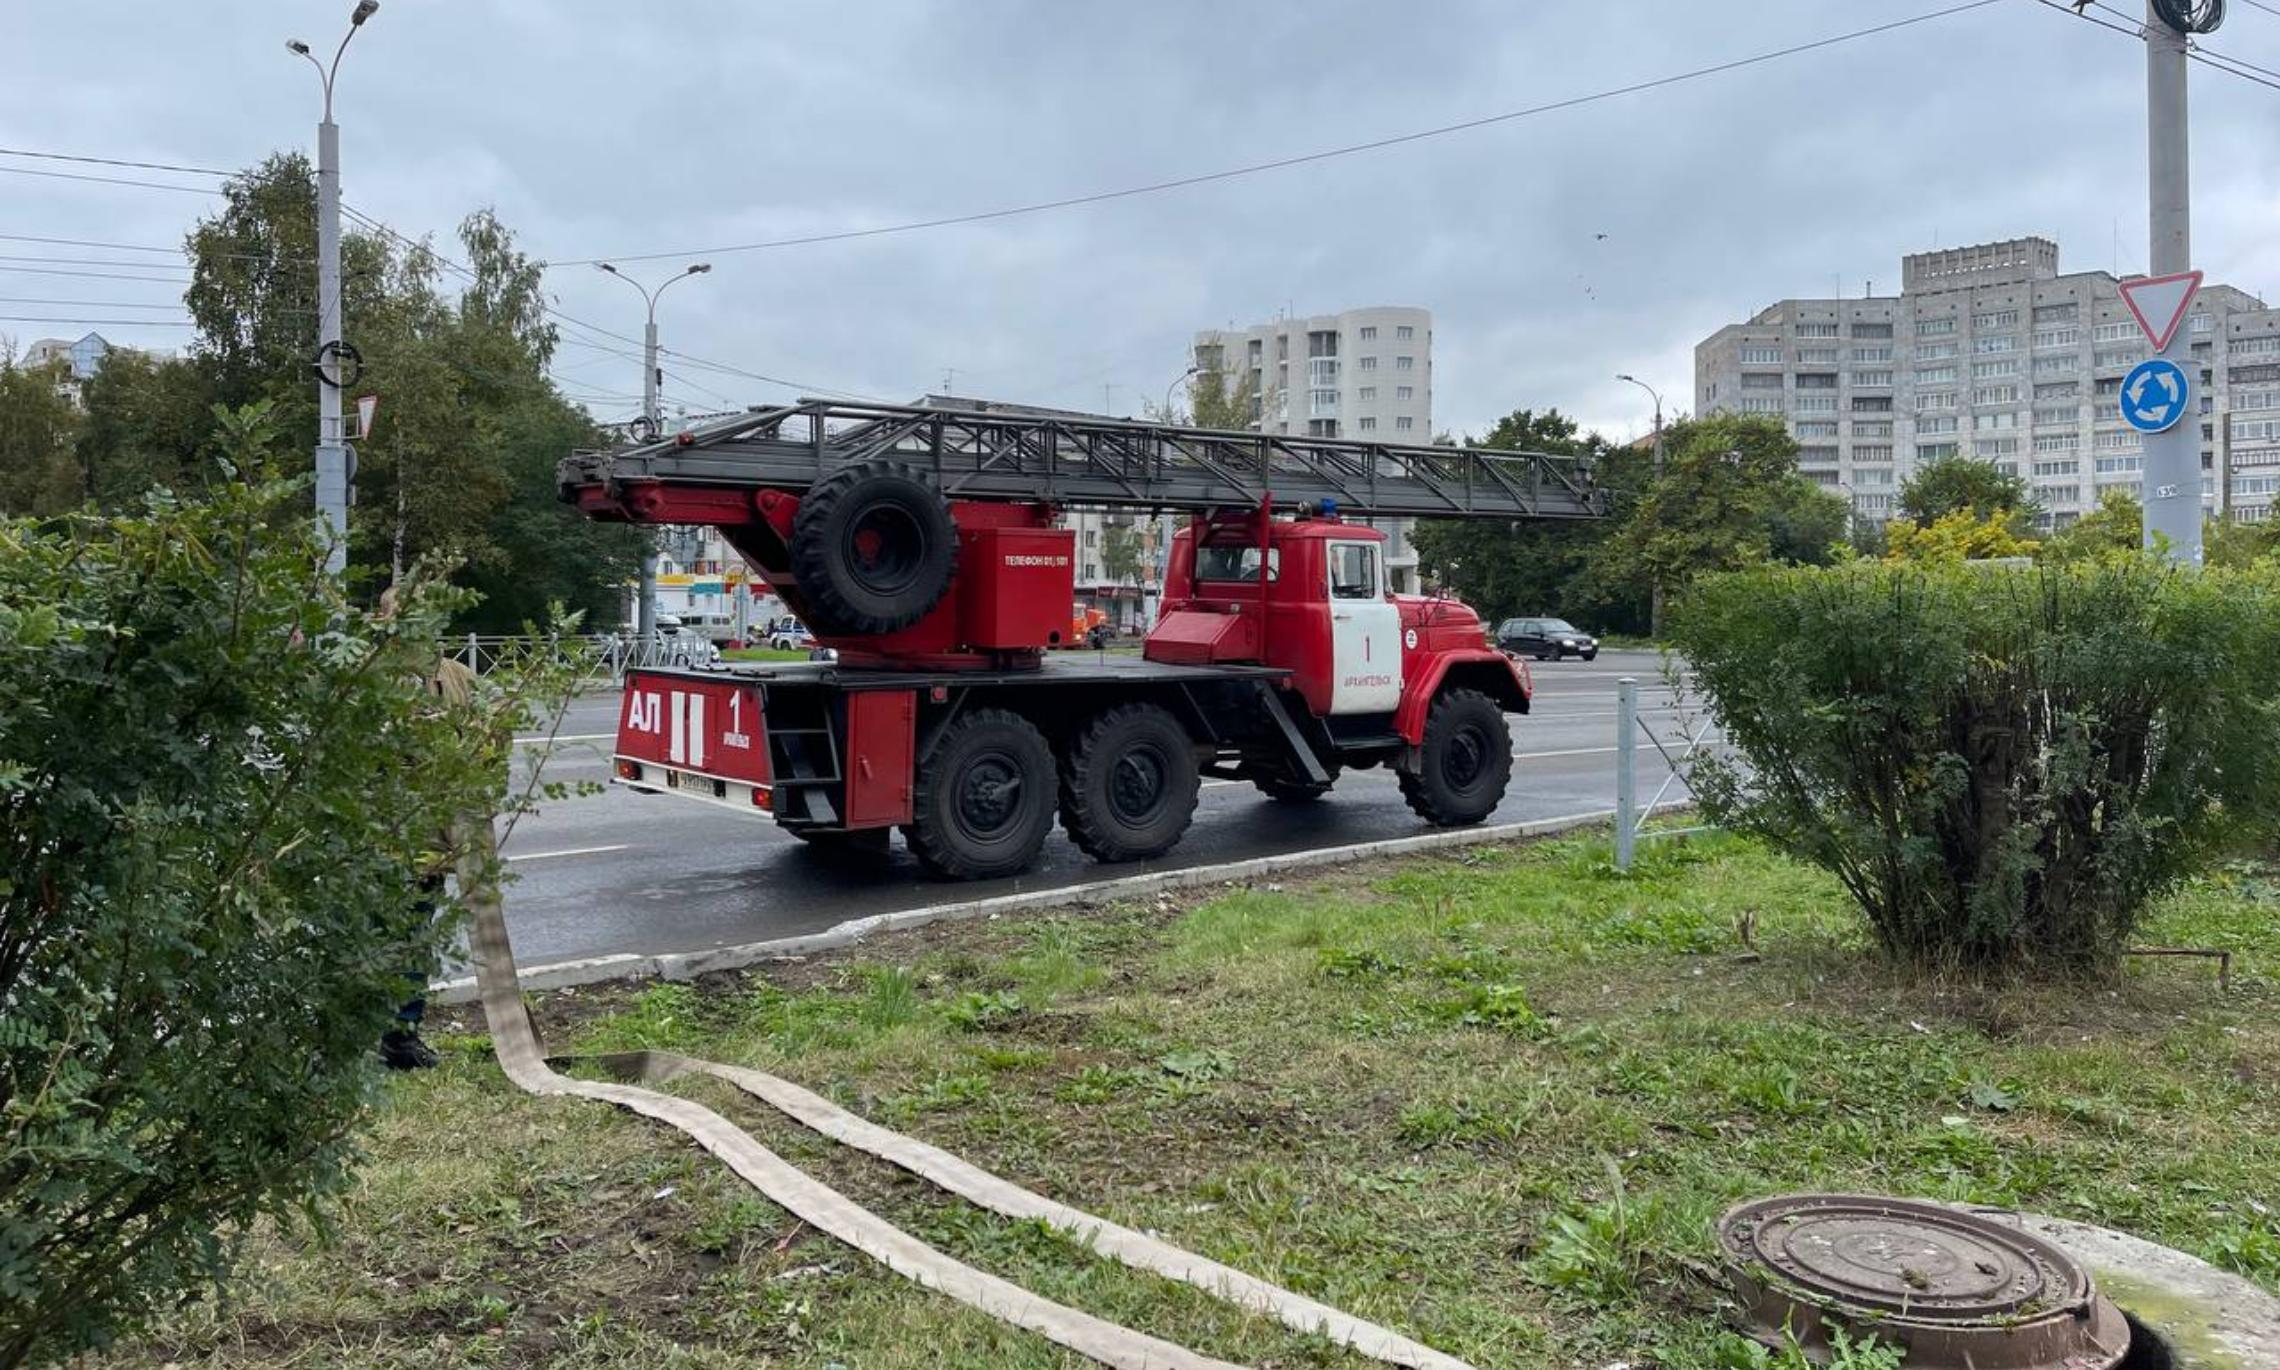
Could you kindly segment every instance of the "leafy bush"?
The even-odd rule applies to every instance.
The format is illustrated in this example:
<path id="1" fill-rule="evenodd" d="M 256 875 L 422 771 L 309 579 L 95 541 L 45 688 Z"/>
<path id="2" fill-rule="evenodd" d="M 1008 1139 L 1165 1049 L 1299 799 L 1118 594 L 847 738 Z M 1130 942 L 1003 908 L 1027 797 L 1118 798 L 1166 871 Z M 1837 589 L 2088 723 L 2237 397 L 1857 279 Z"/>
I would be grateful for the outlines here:
<path id="1" fill-rule="evenodd" d="M 154 1311 L 213 1287 L 226 1275 L 245 1223 L 304 1210 L 343 1180 L 354 1124 L 377 1086 L 376 1044 L 414 971 L 431 966 L 452 929 L 414 907 L 421 874 L 436 867 L 449 817 L 497 800 L 508 740 L 428 693 L 439 630 L 459 595 L 409 584 L 390 615 L 358 611 L 320 570 L 303 482 L 222 485 L 202 504 L 157 498 L 136 517 L 0 521 L 0 1125 L 0 1365 L 47 1361 L 104 1344 Z M 225 420 L 223 442 L 241 472 L 258 468 L 272 438 L 262 410 Z"/>
<path id="2" fill-rule="evenodd" d="M 1679 609 L 1675 636 L 1736 753 L 1700 764 L 1695 786 L 1711 816 L 1832 871 L 1857 900 L 1888 950 L 1917 962 L 2071 970 L 2106 968 L 2129 940 L 2147 901 L 2223 842 L 2280 814 L 2280 575 L 2271 568 L 2185 573 L 2136 556 L 2025 571 L 1930 563 L 1743 571 L 1703 582 Z"/>

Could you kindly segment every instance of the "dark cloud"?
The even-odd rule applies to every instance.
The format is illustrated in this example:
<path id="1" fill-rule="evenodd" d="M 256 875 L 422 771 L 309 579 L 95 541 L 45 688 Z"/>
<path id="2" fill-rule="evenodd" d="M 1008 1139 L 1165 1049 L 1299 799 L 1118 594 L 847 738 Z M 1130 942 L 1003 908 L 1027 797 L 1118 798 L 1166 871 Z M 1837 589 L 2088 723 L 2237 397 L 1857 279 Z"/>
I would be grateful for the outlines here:
<path id="1" fill-rule="evenodd" d="M 953 367 L 961 390 L 1067 405 L 1138 407 L 1179 373 L 1193 328 L 1368 304 L 1420 304 L 1435 310 L 1439 426 L 1477 433 L 1508 407 L 1556 405 L 1617 433 L 1644 423 L 1638 395 L 1611 376 L 1627 369 L 1685 396 L 1693 343 L 1718 326 L 1783 295 L 1894 286 L 1902 252 L 2031 232 L 2057 235 L 2068 266 L 2134 268 L 2143 257 L 2142 59 L 2132 43 L 2021 0 L 1781 62 L 1420 143 L 1147 197 L 922 233 L 714 257 L 714 274 L 676 289 L 663 311 L 667 347 L 759 372 L 893 398 L 936 387 Z M 494 204 L 533 252 L 556 259 L 691 249 L 950 215 L 1164 179 L 1535 105 L 1928 10 L 1934 0 L 1765 0 L 1746 6 L 1621 2 L 1590 10 L 1478 0 L 1425 4 L 1085 4 L 1069 0 L 647 5 L 389 0 L 344 63 L 339 100 L 350 202 L 407 231 L 445 233 L 470 208 Z M 0 22 L 0 144 L 232 166 L 311 140 L 316 81 L 281 45 L 296 33 L 329 50 L 348 5 L 240 4 L 17 7 Z M 2279 281 L 2280 93 L 2195 69 L 2198 258 L 2213 275 L 2253 290 Z M 161 192 L 0 177 L 0 232 L 177 242 L 199 201 Z M 569 313 L 637 334 L 631 292 L 578 265 L 550 281 Z M 783 390 L 669 361 L 668 397 L 698 408 L 782 397 Z M 572 346 L 560 370 L 582 392 L 637 391 L 637 368 L 620 357 Z M 2280 69 L 2280 20 L 2240 8 L 2213 45 Z M 60 299 L 159 299 L 164 287 L 17 277 Z"/>

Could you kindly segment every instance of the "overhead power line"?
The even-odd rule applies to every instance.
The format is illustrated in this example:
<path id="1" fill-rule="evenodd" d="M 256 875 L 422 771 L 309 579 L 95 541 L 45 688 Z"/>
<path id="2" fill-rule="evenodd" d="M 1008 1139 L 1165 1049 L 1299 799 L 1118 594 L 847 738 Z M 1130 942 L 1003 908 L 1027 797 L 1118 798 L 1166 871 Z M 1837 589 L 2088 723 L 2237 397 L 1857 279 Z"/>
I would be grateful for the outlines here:
<path id="1" fill-rule="evenodd" d="M 2280 78 L 2280 72 L 2272 72 L 2189 40 L 2186 56 L 2201 64 L 2260 86 L 2280 91 Z M 2139 42 L 2144 38 L 2142 24 L 2128 15 L 2096 0 L 2091 1 L 2099 8 L 2121 15 L 2127 23 L 2118 23 L 2098 17 L 2061 0 L 2035 0 L 2044 7 Z"/>
<path id="2" fill-rule="evenodd" d="M 188 249 L 179 245 L 167 247 L 115 243 L 102 241 L 18 234 L 0 233 L 0 241 L 23 242 L 53 245 L 86 247 L 106 250 L 160 253 L 186 254 Z"/>
<path id="3" fill-rule="evenodd" d="M 0 255 L 0 262 L 78 266 L 121 267 L 138 270 L 188 272 L 189 266 L 147 261 L 99 259 L 63 256 L 21 255 Z"/>
<path id="4" fill-rule="evenodd" d="M 216 187 L 190 186 L 127 178 L 112 177 L 20 167 L 0 166 L 0 173 L 13 175 L 144 188 L 207 195 L 220 195 L 224 192 Z"/>
<path id="5" fill-rule="evenodd" d="M 179 300 L 156 303 L 125 301 L 58 299 L 43 297 L 14 297 L 0 296 L 0 304 L 36 305 L 58 307 L 119 309 L 154 309 L 181 312 L 185 307 Z"/>
<path id="6" fill-rule="evenodd" d="M 95 279 L 136 281 L 181 286 L 187 283 L 177 277 L 116 273 L 22 266 L 0 265 L 1 272 Z"/>
<path id="7" fill-rule="evenodd" d="M 105 166 L 230 177 L 239 173 L 210 168 L 186 165 L 10 148 L 0 148 L 0 156 L 5 156 Z"/>
<path id="8" fill-rule="evenodd" d="M 1533 117 L 1706 78 L 1903 29 L 2000 3 L 1996 0 L 1969 0 L 1928 12 L 1740 58 L 1519 109 L 1342 146 L 1116 189 L 984 211 L 874 227 L 670 252 L 623 253 L 601 257 L 553 260 L 549 266 L 587 265 L 602 261 L 619 263 L 764 250 L 882 236 L 977 223 L 1158 193 L 1355 155 Z"/>
<path id="9" fill-rule="evenodd" d="M 179 321 L 112 318 L 80 318 L 8 315 L 0 315 L 0 322 L 63 324 L 81 326 L 196 327 L 194 321 L 185 320 Z"/>

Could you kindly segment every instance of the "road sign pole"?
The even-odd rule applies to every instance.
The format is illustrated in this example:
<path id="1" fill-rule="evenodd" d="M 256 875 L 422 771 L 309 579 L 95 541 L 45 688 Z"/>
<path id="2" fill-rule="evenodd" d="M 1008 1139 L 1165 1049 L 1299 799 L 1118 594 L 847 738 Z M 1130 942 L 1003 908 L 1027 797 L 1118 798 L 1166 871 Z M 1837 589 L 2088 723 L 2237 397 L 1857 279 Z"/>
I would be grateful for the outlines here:
<path id="1" fill-rule="evenodd" d="M 2149 274 L 2157 277 L 2186 272 L 2191 268 L 2187 75 L 2187 36 L 2168 26 L 2154 0 L 2147 0 L 2144 30 L 2148 65 Z M 2199 420 L 2192 406 L 2174 425 L 2143 437 L 2142 497 L 2145 546 L 2165 545 L 2171 561 L 2196 566 L 2202 563 L 2202 477 Z M 2177 327 L 2158 354 L 2178 364 L 2190 379 L 2199 373 L 2192 361 L 2190 326 Z"/>

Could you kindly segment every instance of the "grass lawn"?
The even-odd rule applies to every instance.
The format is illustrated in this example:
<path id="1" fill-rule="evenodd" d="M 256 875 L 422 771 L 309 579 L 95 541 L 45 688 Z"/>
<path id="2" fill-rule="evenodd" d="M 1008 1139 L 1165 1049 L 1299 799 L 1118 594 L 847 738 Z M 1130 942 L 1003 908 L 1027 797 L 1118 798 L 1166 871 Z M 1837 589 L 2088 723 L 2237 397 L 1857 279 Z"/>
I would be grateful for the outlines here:
<path id="1" fill-rule="evenodd" d="M 807 649 L 779 649 L 763 646 L 723 649 L 722 658 L 727 661 L 782 662 L 804 662 L 810 659 Z"/>
<path id="2" fill-rule="evenodd" d="M 1504 846 L 1144 905 L 924 929 L 849 954 L 711 982 L 545 996 L 538 1015 L 556 1049 L 673 1048 L 774 1070 L 1025 1184 L 1406 1331 L 1481 1366 L 1703 1369 L 1743 1364 L 1718 1324 L 1710 1223 L 1737 1198 L 1797 1188 L 1855 1188 L 2016 1205 L 2119 1227 L 2193 1251 L 2280 1291 L 2280 878 L 2249 864 L 2229 867 L 2166 902 L 2147 940 L 2239 952 L 2229 995 L 2201 962 L 2137 962 L 2117 984 L 2061 991 L 1896 979 L 1872 957 L 1832 882 L 1735 839 L 1662 846 L 1627 877 L 1589 840 Z M 445 1069 L 394 1084 L 335 1236 L 259 1233 L 240 1303 L 190 1313 L 117 1359 L 134 1365 L 1059 1367 L 1086 1363 L 909 1285 L 786 1218 L 677 1136 L 590 1102 L 532 1100 L 510 1090 L 472 1036 L 453 1039 Z M 829 1145 L 721 1085 L 682 1084 L 792 1159 L 951 1253 L 1056 1298 L 1245 1365 L 1358 1367 L 1373 1363 L 1086 1254 L 1042 1229 L 978 1212 L 885 1165 Z"/>

